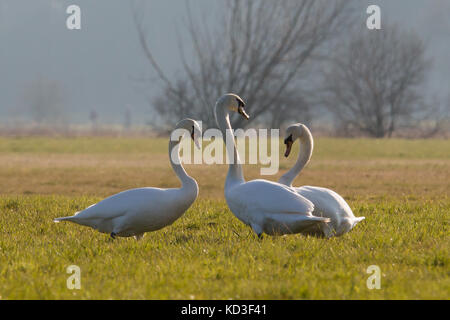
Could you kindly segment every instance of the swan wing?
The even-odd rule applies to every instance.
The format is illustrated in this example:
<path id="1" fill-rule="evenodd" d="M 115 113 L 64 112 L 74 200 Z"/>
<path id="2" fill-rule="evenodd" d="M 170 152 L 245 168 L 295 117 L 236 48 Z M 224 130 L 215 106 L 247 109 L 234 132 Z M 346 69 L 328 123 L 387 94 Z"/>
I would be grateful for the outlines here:
<path id="1" fill-rule="evenodd" d="M 242 207 L 244 207 L 253 212 L 280 213 L 286 214 L 290 213 L 295 214 L 304 214 L 310 216 L 315 207 L 312 202 L 297 193 L 289 187 L 270 181 L 259 179 L 257 180 L 253 180 L 233 187 L 230 191 L 226 192 L 227 200 Z"/>
<path id="2" fill-rule="evenodd" d="M 298 193 L 314 203 L 314 211 L 312 215 L 330 218 L 332 226 L 334 230 L 333 235 L 338 236 L 342 235 L 348 232 L 359 222 L 365 219 L 364 217 L 355 217 L 350 207 L 343 197 L 332 190 L 326 188 L 307 186 L 296 188 L 295 189 Z"/>
<path id="3" fill-rule="evenodd" d="M 344 199 L 338 194 L 332 190 L 326 188 L 306 186 L 295 188 L 297 193 L 313 202 L 315 207 L 314 212 L 320 213 L 326 216 L 331 218 L 350 217 L 355 217 L 350 207 Z"/>
<path id="4" fill-rule="evenodd" d="M 164 198 L 168 190 L 155 188 L 141 188 L 137 189 L 133 189 L 121 192 L 92 205 L 81 211 L 76 213 L 73 217 L 77 219 L 89 220 L 92 219 L 113 219 L 124 215 L 131 211 L 135 212 L 144 211 L 148 211 L 150 207 L 154 210 L 162 209 L 164 208 L 158 208 Z"/>

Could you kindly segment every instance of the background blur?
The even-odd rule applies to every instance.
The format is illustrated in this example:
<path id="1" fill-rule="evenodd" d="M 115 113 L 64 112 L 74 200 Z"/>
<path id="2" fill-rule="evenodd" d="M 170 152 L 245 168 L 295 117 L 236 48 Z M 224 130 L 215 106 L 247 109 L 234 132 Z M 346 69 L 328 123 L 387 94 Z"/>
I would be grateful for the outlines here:
<path id="1" fill-rule="evenodd" d="M 450 2 L 446 0 L 346 1 L 280 1 L 275 4 L 268 1 L 197 1 L 41 0 L 0 0 L 0 126 L 3 134 L 162 132 L 166 130 L 185 115 L 202 120 L 209 126 L 214 126 L 210 109 L 220 94 L 230 91 L 240 94 L 247 103 L 253 122 L 242 123 L 235 119 L 234 126 L 280 127 L 293 122 L 304 122 L 315 128 L 315 133 L 379 137 L 399 136 L 416 137 L 448 137 L 450 101 L 449 75 L 450 71 Z M 81 30 L 67 30 L 66 25 L 66 7 L 75 3 L 81 7 Z M 366 27 L 368 4 L 380 5 L 382 31 L 369 31 Z"/>

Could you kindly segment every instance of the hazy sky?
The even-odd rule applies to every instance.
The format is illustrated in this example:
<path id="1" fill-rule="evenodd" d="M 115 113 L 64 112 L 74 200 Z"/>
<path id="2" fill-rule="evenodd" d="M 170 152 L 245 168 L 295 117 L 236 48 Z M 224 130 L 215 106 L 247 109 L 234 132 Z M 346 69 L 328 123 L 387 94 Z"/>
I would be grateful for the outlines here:
<path id="1" fill-rule="evenodd" d="M 24 93 L 38 78 L 60 83 L 68 114 L 74 123 L 87 121 L 91 110 L 95 108 L 100 115 L 100 121 L 121 123 L 126 105 L 131 105 L 134 123 L 144 123 L 152 116 L 146 97 L 158 92 L 158 84 L 144 87 L 135 79 L 153 74 L 141 51 L 130 9 L 131 0 L 0 0 L 0 115 L 3 123 L 12 117 L 21 117 L 24 103 Z M 435 60 L 430 79 L 430 85 L 433 91 L 442 96 L 449 92 L 450 64 L 450 0 L 393 0 L 375 1 L 362 1 L 361 19 L 366 19 L 365 8 L 369 4 L 379 4 L 382 9 L 382 17 L 405 28 L 414 30 L 429 44 L 428 55 Z M 184 39 L 183 21 L 185 14 L 184 0 L 147 0 L 145 12 L 149 41 L 160 64 L 169 74 L 175 74 L 180 66 L 176 42 L 176 29 Z M 80 5 L 82 13 L 82 30 L 68 30 L 66 26 L 66 8 L 71 4 Z M 212 0 L 195 0 L 191 2 L 194 13 L 199 18 L 212 11 L 217 4 Z"/>

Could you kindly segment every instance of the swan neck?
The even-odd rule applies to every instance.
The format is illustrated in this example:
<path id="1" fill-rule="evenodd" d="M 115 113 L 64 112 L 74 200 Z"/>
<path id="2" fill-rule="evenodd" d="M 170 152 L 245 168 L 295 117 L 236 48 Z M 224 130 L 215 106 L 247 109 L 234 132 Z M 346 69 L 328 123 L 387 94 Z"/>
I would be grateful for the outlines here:
<path id="1" fill-rule="evenodd" d="M 278 180 L 280 183 L 288 186 L 292 186 L 293 181 L 307 164 L 310 160 L 313 150 L 313 138 L 310 132 L 305 130 L 303 134 L 299 139 L 300 145 L 300 149 L 297 160 L 294 166 Z"/>
<path id="2" fill-rule="evenodd" d="M 181 163 L 179 153 L 179 141 L 170 141 L 169 144 L 169 157 L 171 165 L 175 173 L 182 184 L 182 188 L 186 187 L 186 186 L 194 184 L 197 185 L 195 179 L 194 179 L 187 174 L 184 168 Z"/>
<path id="3" fill-rule="evenodd" d="M 226 186 L 230 184 L 238 183 L 244 182 L 243 170 L 237 150 L 234 138 L 234 133 L 230 123 L 229 117 L 229 113 L 219 104 L 217 104 L 215 109 L 216 115 L 216 120 L 220 130 L 221 130 L 223 139 L 226 146 L 226 150 L 229 162 L 229 168 L 226 180 Z"/>

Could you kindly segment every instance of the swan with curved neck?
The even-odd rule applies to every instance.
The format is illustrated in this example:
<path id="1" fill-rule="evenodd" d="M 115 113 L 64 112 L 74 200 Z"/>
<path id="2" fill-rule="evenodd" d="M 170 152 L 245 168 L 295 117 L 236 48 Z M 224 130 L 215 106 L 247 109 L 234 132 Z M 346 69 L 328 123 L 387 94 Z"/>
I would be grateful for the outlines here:
<path id="1" fill-rule="evenodd" d="M 169 158 L 173 169 L 182 185 L 180 188 L 163 189 L 146 187 L 128 190 L 109 197 L 71 216 L 53 219 L 55 222 L 68 221 L 93 228 L 103 233 L 109 233 L 112 238 L 134 236 L 138 241 L 146 232 L 158 230 L 171 224 L 179 218 L 190 207 L 197 197 L 198 193 L 198 186 L 196 180 L 187 174 L 180 162 L 179 149 L 180 140 L 169 142 Z M 175 129 L 186 129 L 198 148 L 198 140 L 202 134 L 198 123 L 191 119 L 184 119 L 177 124 Z"/>
<path id="2" fill-rule="evenodd" d="M 234 140 L 225 137 L 234 137 L 229 117 L 230 112 L 237 112 L 247 119 L 249 118 L 244 109 L 245 105 L 242 99 L 234 94 L 227 94 L 219 98 L 215 106 L 215 113 L 216 121 L 226 144 L 228 158 L 230 162 L 225 184 L 225 197 L 228 205 L 233 214 L 246 225 L 250 226 L 259 238 L 264 233 L 271 235 L 275 235 L 299 233 L 303 230 L 329 222 L 329 218 L 315 217 L 311 213 L 315 207 L 311 202 L 288 187 L 282 184 L 260 179 L 246 182 L 244 178 L 241 164 Z"/>
<path id="3" fill-rule="evenodd" d="M 311 228 L 305 231 L 305 233 L 319 235 L 327 237 L 336 236 L 340 236 L 348 232 L 359 222 L 365 219 L 364 217 L 355 217 L 350 207 L 340 195 L 330 189 L 318 187 L 306 186 L 293 188 L 298 194 L 310 200 L 314 205 L 314 209 L 312 213 L 314 216 L 327 217 L 332 221 L 327 225 L 322 225 L 317 228 Z M 305 125 L 298 123 L 287 128 L 285 141 L 286 149 L 285 157 L 289 156 L 293 143 L 298 139 L 300 143 L 300 150 L 297 161 L 293 167 L 279 179 L 279 183 L 292 187 L 292 182 L 309 162 L 313 151 L 313 137 L 310 131 Z"/>

